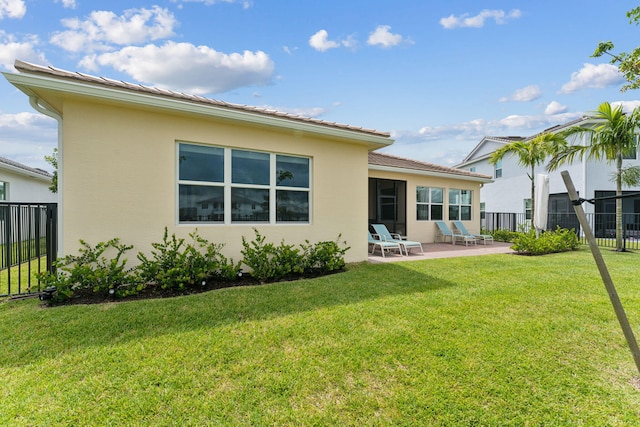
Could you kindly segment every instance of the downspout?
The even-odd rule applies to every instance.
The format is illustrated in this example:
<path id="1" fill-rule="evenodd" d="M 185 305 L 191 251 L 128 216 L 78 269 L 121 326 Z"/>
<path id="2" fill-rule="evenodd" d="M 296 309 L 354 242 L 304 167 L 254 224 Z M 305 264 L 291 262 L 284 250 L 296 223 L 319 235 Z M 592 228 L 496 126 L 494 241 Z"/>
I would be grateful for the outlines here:
<path id="1" fill-rule="evenodd" d="M 35 95 L 29 95 L 29 101 L 31 106 L 40 113 L 56 120 L 58 129 L 57 136 L 58 166 L 58 182 L 57 201 L 58 205 L 57 216 L 57 223 L 58 231 L 57 235 L 58 241 L 58 256 L 61 256 L 63 245 L 63 237 L 62 228 L 64 211 L 63 208 L 63 193 L 61 190 L 63 187 L 63 164 L 62 160 L 63 156 L 63 136 L 62 125 L 63 119 L 62 114 L 57 111 L 44 101 Z"/>

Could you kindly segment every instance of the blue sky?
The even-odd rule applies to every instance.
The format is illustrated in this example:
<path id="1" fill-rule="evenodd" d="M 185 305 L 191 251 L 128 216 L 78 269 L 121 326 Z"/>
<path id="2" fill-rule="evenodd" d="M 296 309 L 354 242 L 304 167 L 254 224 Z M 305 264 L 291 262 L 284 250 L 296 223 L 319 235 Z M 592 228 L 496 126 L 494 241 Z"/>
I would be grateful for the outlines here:
<path id="1" fill-rule="evenodd" d="M 265 107 L 326 120 L 391 132 L 396 142 L 384 152 L 450 166 L 460 162 L 484 136 L 527 136 L 595 110 L 602 101 L 624 102 L 626 109 L 640 105 L 638 91 L 619 92 L 624 80 L 607 58 L 589 58 L 599 41 L 612 40 L 619 52 L 638 47 L 640 28 L 630 25 L 624 13 L 639 5 L 631 1 L 560 0 L 556 1 L 410 0 L 383 1 L 174 0 L 166 1 L 0 0 L 0 69 L 12 73 L 15 59 L 58 68 L 201 95 L 229 102 Z M 0 78 L 0 155 L 36 167 L 51 170 L 42 157 L 51 153 L 57 142 L 55 122 L 33 111 L 25 95 Z"/>

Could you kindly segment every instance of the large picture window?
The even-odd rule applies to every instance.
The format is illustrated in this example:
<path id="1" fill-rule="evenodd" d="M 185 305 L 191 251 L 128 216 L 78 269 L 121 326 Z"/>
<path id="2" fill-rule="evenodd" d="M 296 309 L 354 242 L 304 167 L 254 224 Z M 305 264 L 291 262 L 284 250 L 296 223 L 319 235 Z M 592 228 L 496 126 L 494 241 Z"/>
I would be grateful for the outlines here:
<path id="1" fill-rule="evenodd" d="M 444 204 L 444 188 L 435 188 L 418 186 L 416 189 L 416 198 L 417 220 L 419 221 L 432 220 L 430 221 L 443 220 Z"/>
<path id="2" fill-rule="evenodd" d="M 471 220 L 472 202 L 472 190 L 450 189 L 449 192 L 449 220 Z"/>
<path id="3" fill-rule="evenodd" d="M 179 208 L 178 219 L 180 223 L 288 223 L 310 222 L 310 158 L 253 151 L 180 143 L 178 147 L 178 190 Z"/>

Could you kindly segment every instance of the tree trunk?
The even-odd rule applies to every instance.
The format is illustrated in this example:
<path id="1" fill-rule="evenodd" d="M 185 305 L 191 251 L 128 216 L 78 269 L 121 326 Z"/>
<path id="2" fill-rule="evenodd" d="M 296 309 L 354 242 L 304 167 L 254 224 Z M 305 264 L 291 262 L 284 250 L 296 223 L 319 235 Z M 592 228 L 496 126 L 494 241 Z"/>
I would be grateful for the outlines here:
<path id="1" fill-rule="evenodd" d="M 531 230 L 535 230 L 535 220 L 534 222 L 535 214 L 535 185 L 534 166 L 532 165 L 531 169 L 531 173 L 530 177 L 531 181 Z"/>
<path id="2" fill-rule="evenodd" d="M 623 236 L 624 232 L 623 227 L 622 202 L 622 198 L 620 197 L 622 194 L 622 154 L 619 150 L 616 156 L 616 165 L 617 169 L 616 178 L 616 198 L 615 202 L 616 242 L 616 250 L 620 252 L 626 250 L 623 246 Z"/>

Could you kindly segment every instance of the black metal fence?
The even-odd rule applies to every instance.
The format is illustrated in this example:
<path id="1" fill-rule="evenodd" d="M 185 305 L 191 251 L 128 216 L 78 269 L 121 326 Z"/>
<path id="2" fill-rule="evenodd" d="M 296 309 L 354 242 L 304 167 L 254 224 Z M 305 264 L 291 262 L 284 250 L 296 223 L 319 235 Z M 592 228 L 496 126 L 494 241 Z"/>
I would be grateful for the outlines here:
<path id="1" fill-rule="evenodd" d="M 528 230 L 531 225 L 531 220 L 526 218 L 525 214 L 518 213 L 485 212 L 480 226 L 489 232 L 501 229 L 512 231 Z M 615 237 L 616 229 L 615 214 L 600 214 L 588 213 L 587 219 L 599 245 L 605 247 L 616 247 Z M 640 214 L 623 214 L 624 248 L 629 249 L 640 249 Z M 586 240 L 581 230 L 580 224 L 574 213 L 559 213 L 557 214 L 548 214 L 547 225 L 547 230 L 554 230 L 558 227 L 575 230 L 582 243 L 587 244 Z"/>
<path id="2" fill-rule="evenodd" d="M 32 203 L 18 203 L 0 202 L 0 297 L 40 292 L 40 282 L 36 273 L 44 271 L 51 271 L 57 256 L 57 207 L 55 203 L 50 204 Z"/>

